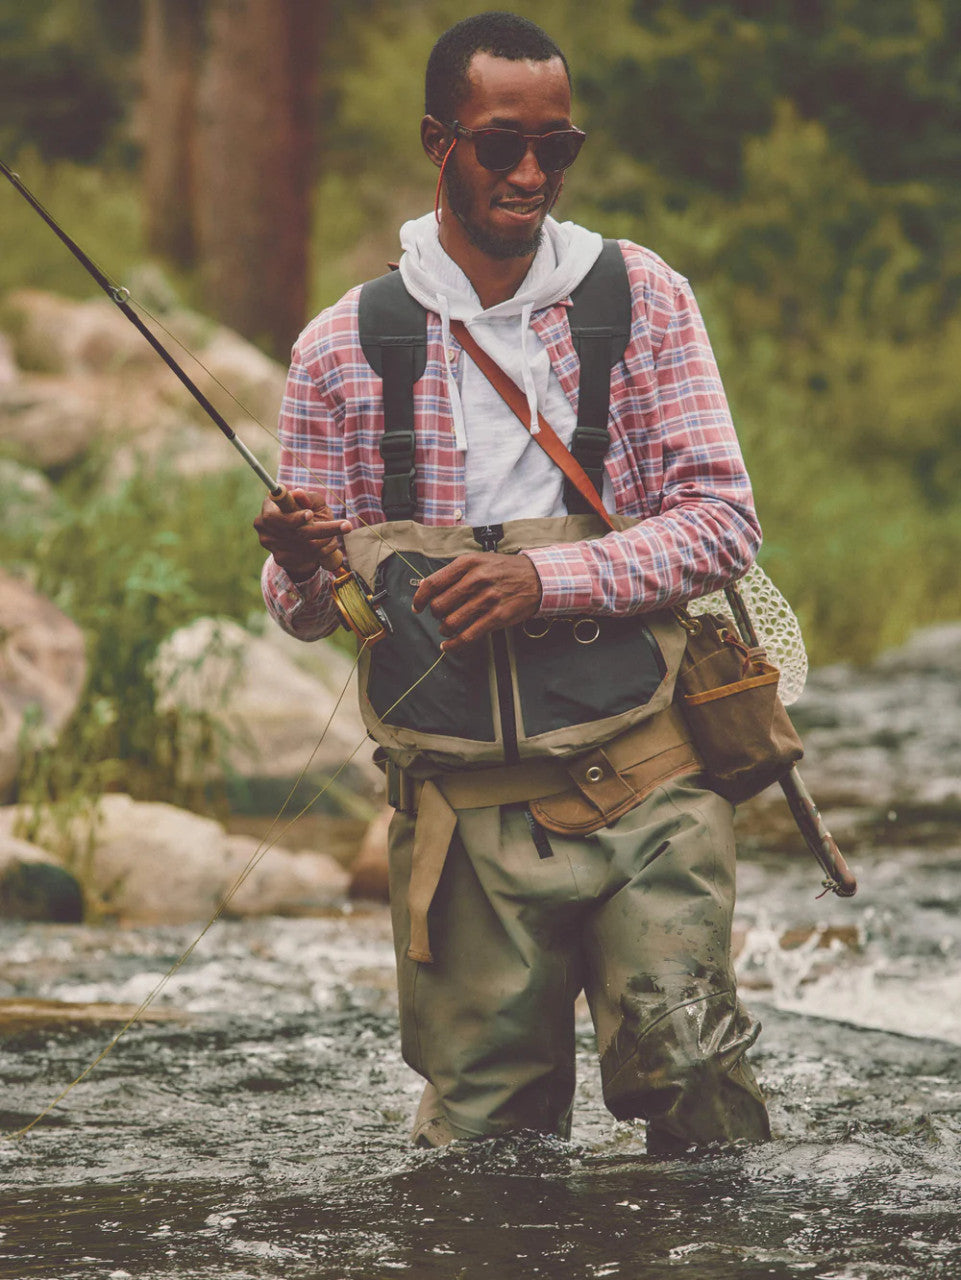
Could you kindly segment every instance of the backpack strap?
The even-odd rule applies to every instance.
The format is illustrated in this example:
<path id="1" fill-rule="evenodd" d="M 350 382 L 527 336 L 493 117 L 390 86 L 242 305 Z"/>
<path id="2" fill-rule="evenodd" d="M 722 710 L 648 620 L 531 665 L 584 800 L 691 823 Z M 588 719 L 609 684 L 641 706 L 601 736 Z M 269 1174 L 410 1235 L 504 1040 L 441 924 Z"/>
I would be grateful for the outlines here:
<path id="1" fill-rule="evenodd" d="M 571 452 L 599 493 L 603 492 L 604 462 L 610 443 L 608 426 L 611 370 L 622 358 L 630 337 L 632 314 L 631 291 L 621 248 L 616 240 L 605 239 L 600 255 L 591 270 L 572 293 L 572 305 L 568 313 L 574 345 L 580 364 L 577 422 L 571 444 Z M 591 509 L 568 478 L 565 482 L 565 505 L 570 513 L 586 513 Z"/>
<path id="2" fill-rule="evenodd" d="M 382 505 L 387 521 L 413 518 L 416 504 L 415 457 L 414 385 L 423 375 L 426 365 L 426 310 L 407 293 L 400 271 L 393 271 L 363 285 L 360 296 L 358 319 L 359 339 L 368 363 L 383 380 L 384 432 L 378 448 L 384 463 Z"/>
<path id="3" fill-rule="evenodd" d="M 426 365 L 426 310 L 408 294 L 399 271 L 392 271 L 362 286 L 358 314 L 359 339 L 368 363 L 383 380 L 384 430 L 379 447 L 384 464 L 382 506 L 387 520 L 412 519 L 416 507 L 414 385 L 423 375 Z M 604 460 L 610 444 L 608 425 L 611 368 L 622 358 L 630 337 L 632 313 L 630 286 L 620 247 L 616 240 L 605 240 L 599 258 L 580 284 L 573 291 L 568 317 L 580 367 L 577 422 L 570 450 L 599 493 L 603 490 Z M 565 483 L 565 503 L 570 513 L 586 513 L 591 507 L 568 479 Z"/>

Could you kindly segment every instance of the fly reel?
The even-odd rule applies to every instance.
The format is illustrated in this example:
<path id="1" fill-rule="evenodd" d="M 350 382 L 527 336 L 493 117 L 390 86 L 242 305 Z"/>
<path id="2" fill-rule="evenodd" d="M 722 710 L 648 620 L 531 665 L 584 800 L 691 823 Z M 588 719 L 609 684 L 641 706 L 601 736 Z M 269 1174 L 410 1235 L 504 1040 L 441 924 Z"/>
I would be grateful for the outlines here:
<path id="1" fill-rule="evenodd" d="M 385 611 L 380 606 L 388 593 L 382 591 L 374 594 L 364 580 L 342 562 L 332 582 L 335 604 L 341 616 L 342 624 L 354 633 L 361 643 L 373 644 L 392 632 L 392 628 Z"/>

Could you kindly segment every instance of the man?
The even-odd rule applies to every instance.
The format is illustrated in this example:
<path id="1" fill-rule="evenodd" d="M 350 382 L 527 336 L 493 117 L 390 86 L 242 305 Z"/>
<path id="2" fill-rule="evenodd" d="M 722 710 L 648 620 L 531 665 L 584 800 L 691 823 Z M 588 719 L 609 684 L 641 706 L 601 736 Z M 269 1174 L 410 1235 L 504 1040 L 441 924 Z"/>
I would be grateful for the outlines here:
<path id="1" fill-rule="evenodd" d="M 533 766 L 504 749 L 505 770 L 464 765 L 472 782 L 498 779 L 511 803 L 450 800 L 457 829 L 427 850 L 438 879 L 422 902 L 416 810 L 425 813 L 429 778 L 413 772 L 414 801 L 396 815 L 391 829 L 391 882 L 405 1058 L 427 1081 L 413 1136 L 424 1145 L 528 1129 L 567 1135 L 573 1095 L 573 1004 L 585 988 L 597 1031 L 605 1099 L 615 1116 L 647 1118 L 649 1151 L 665 1154 L 710 1141 L 768 1138 L 767 1112 L 744 1054 L 760 1030 L 737 1000 L 729 953 L 735 864 L 731 806 L 705 786 L 684 736 L 641 751 L 636 793 L 598 825 L 552 818 L 539 790 L 522 787 Z M 425 538 L 521 520 L 566 530 L 564 477 L 529 430 L 540 413 L 568 445 L 575 426 L 579 372 L 566 312 L 572 295 L 600 257 L 600 236 L 549 217 L 583 136 L 572 126 L 569 72 L 563 54 L 539 27 L 508 13 L 469 17 L 442 35 L 429 58 L 422 144 L 439 173 L 436 212 L 403 226 L 400 273 L 407 291 L 427 312 L 427 364 L 415 388 L 416 496 L 413 516 Z M 610 446 L 604 463 L 603 500 L 620 525 L 607 536 L 530 540 L 518 555 L 488 550 L 456 555 L 412 581 L 414 615 L 433 618 L 450 669 L 508 637 L 513 651 L 536 642 L 557 619 L 653 620 L 668 607 L 716 589 L 748 569 L 760 540 L 747 479 L 709 345 L 687 283 L 651 252 L 623 242 L 632 310 L 629 343 L 610 376 Z M 280 474 L 302 509 L 285 515 L 267 500 L 255 524 L 268 552 L 263 588 L 270 613 L 289 631 L 307 641 L 331 632 L 338 620 L 324 558 L 356 526 L 382 526 L 382 386 L 358 342 L 358 289 L 308 325 L 295 346 L 280 427 L 285 447 Z M 455 336 L 458 320 L 520 387 L 531 417 L 519 422 Z M 633 744 L 678 727 L 670 706 L 628 732 Z M 436 783 L 450 797 L 449 759 Z M 581 799 L 572 785 L 557 812 Z M 412 757 L 388 751 L 398 768 Z"/>

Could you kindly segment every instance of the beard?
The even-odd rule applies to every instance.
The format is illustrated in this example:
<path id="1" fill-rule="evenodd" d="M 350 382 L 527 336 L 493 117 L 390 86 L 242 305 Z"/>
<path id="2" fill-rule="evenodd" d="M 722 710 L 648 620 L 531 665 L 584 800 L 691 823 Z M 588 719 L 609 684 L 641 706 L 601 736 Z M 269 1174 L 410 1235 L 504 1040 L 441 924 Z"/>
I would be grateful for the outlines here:
<path id="1" fill-rule="evenodd" d="M 461 224 L 472 244 L 482 252 L 495 259 L 508 259 L 529 257 L 536 253 L 543 238 L 543 220 L 532 233 L 522 240 L 501 235 L 477 224 L 470 216 L 470 191 L 457 172 L 456 164 L 448 165 L 445 181 L 448 207 Z"/>

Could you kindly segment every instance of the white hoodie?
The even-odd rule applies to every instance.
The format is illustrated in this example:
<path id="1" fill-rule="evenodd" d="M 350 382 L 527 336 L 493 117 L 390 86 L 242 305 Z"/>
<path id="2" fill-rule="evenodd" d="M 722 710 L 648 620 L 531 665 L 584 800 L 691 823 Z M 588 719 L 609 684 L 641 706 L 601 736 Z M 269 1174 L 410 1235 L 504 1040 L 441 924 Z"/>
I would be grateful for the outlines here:
<path id="1" fill-rule="evenodd" d="M 476 340 L 526 393 L 534 431 L 538 409 L 568 447 L 577 419 L 550 364 L 547 350 L 529 323 L 532 312 L 565 300 L 593 266 L 602 249 L 602 237 L 577 225 L 546 218 L 542 240 L 528 273 L 513 297 L 485 311 L 466 275 L 441 247 L 435 217 L 431 213 L 402 226 L 400 271 L 410 295 L 441 318 L 448 385 L 457 447 L 465 451 L 466 505 L 462 520 L 473 526 L 512 519 L 564 515 L 563 476 L 464 351 L 454 370 L 450 320 L 462 320 Z"/>

